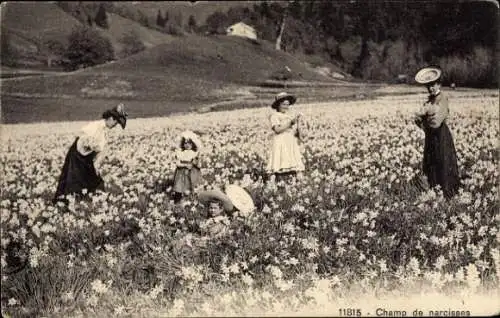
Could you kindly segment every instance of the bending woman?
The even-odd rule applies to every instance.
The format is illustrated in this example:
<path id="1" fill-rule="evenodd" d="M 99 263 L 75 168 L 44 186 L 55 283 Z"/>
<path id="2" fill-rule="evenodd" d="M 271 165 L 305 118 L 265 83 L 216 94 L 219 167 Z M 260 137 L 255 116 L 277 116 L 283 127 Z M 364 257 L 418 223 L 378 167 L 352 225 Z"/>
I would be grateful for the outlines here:
<path id="1" fill-rule="evenodd" d="M 59 201 L 67 202 L 65 196 L 71 194 L 82 195 L 85 188 L 88 194 L 97 190 L 104 190 L 104 183 L 100 172 L 103 155 L 107 142 L 107 132 L 118 124 L 124 129 L 126 125 L 127 114 L 122 103 L 115 108 L 105 111 L 102 115 L 102 120 L 91 122 L 82 129 L 82 133 L 77 137 L 67 153 L 62 170 L 53 202 L 55 203 Z"/>

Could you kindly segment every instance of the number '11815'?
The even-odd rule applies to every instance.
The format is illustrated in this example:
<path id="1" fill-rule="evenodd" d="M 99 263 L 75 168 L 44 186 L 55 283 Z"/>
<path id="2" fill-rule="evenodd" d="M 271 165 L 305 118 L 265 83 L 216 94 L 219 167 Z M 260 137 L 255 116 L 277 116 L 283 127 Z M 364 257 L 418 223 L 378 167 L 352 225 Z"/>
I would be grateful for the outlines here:
<path id="1" fill-rule="evenodd" d="M 355 316 L 360 317 L 361 315 L 361 309 L 347 308 L 342 308 L 340 309 L 339 310 L 339 315 L 342 316 L 349 317 L 353 317 Z"/>

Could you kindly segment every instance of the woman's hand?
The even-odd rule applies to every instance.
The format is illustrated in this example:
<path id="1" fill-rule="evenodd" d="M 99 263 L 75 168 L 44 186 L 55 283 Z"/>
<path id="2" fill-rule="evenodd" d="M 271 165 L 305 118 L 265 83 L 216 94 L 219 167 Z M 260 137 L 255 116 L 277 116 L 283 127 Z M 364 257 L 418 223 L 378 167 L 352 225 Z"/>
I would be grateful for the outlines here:
<path id="1" fill-rule="evenodd" d="M 96 173 L 96 175 L 100 177 L 101 175 L 102 177 L 102 171 L 103 173 L 101 165 L 95 165 L 95 168 L 94 166 Z"/>

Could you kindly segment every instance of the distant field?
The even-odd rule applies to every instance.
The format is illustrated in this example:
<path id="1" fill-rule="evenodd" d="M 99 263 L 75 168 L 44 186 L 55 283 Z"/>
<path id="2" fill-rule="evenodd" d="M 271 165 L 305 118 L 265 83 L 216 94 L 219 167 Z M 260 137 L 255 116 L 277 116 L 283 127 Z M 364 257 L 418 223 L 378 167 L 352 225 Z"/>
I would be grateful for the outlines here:
<path id="1" fill-rule="evenodd" d="M 44 122 L 87 120 L 93 120 L 99 117 L 104 110 L 115 106 L 122 101 L 127 105 L 127 109 L 131 116 L 138 118 L 143 117 L 152 117 L 169 115 L 169 114 L 189 111 L 191 106 L 189 103 L 175 103 L 171 102 L 130 100 L 126 101 L 115 99 L 94 99 L 72 98 L 23 98 L 7 96 L 2 96 L 2 115 L 4 123 L 21 123 Z"/>
<path id="2" fill-rule="evenodd" d="M 134 118 L 160 117 L 178 113 L 197 111 L 216 111 L 245 108 L 264 107 L 269 105 L 277 93 L 284 90 L 296 94 L 299 103 L 370 98 L 374 96 L 374 91 L 380 86 L 369 86 L 353 84 L 342 86 L 312 86 L 292 86 L 276 83 L 271 86 L 248 86 L 217 83 L 204 83 L 210 85 L 212 89 L 201 89 L 190 88 L 198 94 L 190 94 L 190 90 L 186 90 L 185 94 L 174 95 L 167 83 L 163 88 L 158 83 L 147 86 L 148 80 L 144 78 L 142 84 L 145 89 L 141 94 L 127 96 L 127 85 L 117 86 L 110 89 L 108 84 L 114 82 L 110 79 L 107 86 L 103 88 L 97 85 L 92 89 L 85 90 L 85 95 L 81 90 L 72 90 L 74 82 L 65 83 L 63 74 L 60 86 L 54 82 L 58 75 L 42 79 L 35 77 L 25 78 L 20 82 L 33 84 L 29 89 L 21 87 L 20 92 L 9 93 L 3 90 L 1 95 L 3 123 L 19 123 L 49 122 L 62 121 L 89 120 L 99 117 L 103 110 L 112 107 L 121 102 L 125 103 L 130 116 Z M 88 83 L 92 79 L 86 76 L 79 76 L 80 87 L 93 87 Z M 3 81 L 2 86 L 15 87 L 16 80 Z"/>

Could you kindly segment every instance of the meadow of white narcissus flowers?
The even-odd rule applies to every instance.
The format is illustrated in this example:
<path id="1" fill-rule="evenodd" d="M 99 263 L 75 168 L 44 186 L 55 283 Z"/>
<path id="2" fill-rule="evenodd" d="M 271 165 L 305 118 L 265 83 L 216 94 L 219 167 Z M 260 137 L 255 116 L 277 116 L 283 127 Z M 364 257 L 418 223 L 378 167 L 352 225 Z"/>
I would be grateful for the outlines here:
<path id="1" fill-rule="evenodd" d="M 498 171 L 499 97 L 455 91 L 450 96 L 450 116 L 448 120 L 455 142 L 463 184 L 459 194 L 447 203 L 439 191 L 428 190 L 420 174 L 424 134 L 411 120 L 411 114 L 425 101 L 425 95 L 392 96 L 374 100 L 300 105 L 293 106 L 307 121 L 303 148 L 307 171 L 302 179 L 286 184 L 265 183 L 260 179 L 270 146 L 269 108 L 187 115 L 156 119 L 134 119 L 132 114 L 125 131 L 118 127 L 110 132 L 110 147 L 104 169 L 108 192 L 95 194 L 88 201 L 71 201 L 68 208 L 50 204 L 66 152 L 84 122 L 7 125 L 2 128 L 1 233 L 2 292 L 1 298 L 3 314 L 48 314 L 52 316 L 111 316 L 219 315 L 317 313 L 342 316 L 341 308 L 360 308 L 362 315 L 373 315 L 385 298 L 393 300 L 414 292 L 451 298 L 441 303 L 433 296 L 427 309 L 472 314 L 491 313 L 499 310 L 497 285 L 500 277 Z M 206 188 L 237 182 L 245 177 L 259 196 L 257 212 L 249 216 L 218 220 L 223 227 L 216 233 L 212 232 L 204 208 L 190 198 L 177 205 L 169 200 L 169 183 L 175 168 L 173 157 L 178 134 L 187 129 L 203 131 L 202 168 Z M 473 306 L 471 299 L 485 300 L 492 292 L 496 302 Z"/>

